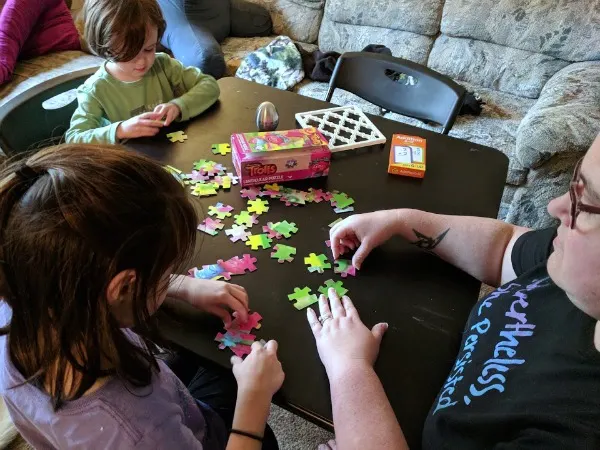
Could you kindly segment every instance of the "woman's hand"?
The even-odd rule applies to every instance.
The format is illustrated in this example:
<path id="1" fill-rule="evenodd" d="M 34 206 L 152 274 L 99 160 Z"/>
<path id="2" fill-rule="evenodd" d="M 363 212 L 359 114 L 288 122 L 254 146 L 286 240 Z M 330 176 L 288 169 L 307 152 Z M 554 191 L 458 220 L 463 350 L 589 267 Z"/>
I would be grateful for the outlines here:
<path id="1" fill-rule="evenodd" d="M 397 211 L 387 210 L 350 216 L 333 227 L 330 231 L 331 246 L 334 259 L 338 259 L 342 255 L 349 249 L 352 250 L 358 249 L 352 259 L 352 263 L 355 268 L 360 269 L 362 263 L 371 251 L 371 250 L 387 241 L 395 232 L 395 226 L 398 220 Z"/>
<path id="2" fill-rule="evenodd" d="M 243 322 L 248 321 L 248 296 L 246 290 L 241 286 L 234 284 L 220 281 L 199 279 L 183 276 L 175 276 L 171 283 L 169 291 L 169 295 L 180 299 L 199 309 L 217 316 L 222 319 L 226 328 L 228 328 L 232 322 L 232 314 Z"/>
<path id="3" fill-rule="evenodd" d="M 120 123 L 116 131 L 116 135 L 117 139 L 125 139 L 155 136 L 164 125 L 164 122 L 159 119 L 161 119 L 161 115 L 154 112 L 147 112 L 131 118 Z"/>
<path id="4" fill-rule="evenodd" d="M 341 300 L 334 289 L 330 289 L 328 293 L 329 300 L 322 295 L 319 300 L 320 321 L 313 309 L 308 307 L 307 314 L 308 320 L 314 335 L 319 355 L 330 379 L 335 379 L 335 375 L 350 369 L 354 365 L 365 365 L 372 367 L 378 355 L 381 341 L 388 326 L 386 323 L 379 323 L 370 330 L 363 324 L 351 300 L 345 295 Z"/>
<path id="5" fill-rule="evenodd" d="M 280 389 L 285 377 L 281 364 L 278 359 L 277 354 L 278 345 L 276 341 L 271 340 L 263 346 L 260 342 L 256 341 L 252 345 L 252 351 L 243 361 L 239 356 L 234 356 L 230 359 L 233 366 L 233 372 L 238 384 L 238 396 L 241 397 L 247 396 L 268 397 L 269 399 Z"/>
<path id="6" fill-rule="evenodd" d="M 164 103 L 156 106 L 153 112 L 159 114 L 159 118 L 162 119 L 164 118 L 164 126 L 169 126 L 181 113 L 179 106 L 173 103 Z"/>

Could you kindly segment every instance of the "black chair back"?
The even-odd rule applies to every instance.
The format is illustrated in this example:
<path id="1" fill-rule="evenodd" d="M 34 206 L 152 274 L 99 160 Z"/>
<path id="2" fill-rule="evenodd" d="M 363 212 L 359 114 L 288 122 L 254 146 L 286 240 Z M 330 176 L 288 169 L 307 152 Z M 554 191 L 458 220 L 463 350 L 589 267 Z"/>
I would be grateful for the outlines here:
<path id="1" fill-rule="evenodd" d="M 22 93 L 5 104 L 0 111 L 0 147 L 8 156 L 60 143 L 70 124 L 70 120 L 77 106 L 76 96 L 71 97 L 72 101 L 58 108 L 43 105 L 46 101 L 77 88 L 96 71 L 97 67 L 77 71 L 48 80 Z"/>
<path id="2" fill-rule="evenodd" d="M 332 74 L 326 100 L 330 101 L 335 89 L 340 88 L 351 92 L 370 102 L 390 111 L 421 120 L 434 122 L 442 125 L 442 133 L 447 135 L 453 125 L 462 104 L 466 90 L 449 78 L 428 68 L 410 61 L 382 54 L 363 52 L 348 52 L 341 55 Z"/>

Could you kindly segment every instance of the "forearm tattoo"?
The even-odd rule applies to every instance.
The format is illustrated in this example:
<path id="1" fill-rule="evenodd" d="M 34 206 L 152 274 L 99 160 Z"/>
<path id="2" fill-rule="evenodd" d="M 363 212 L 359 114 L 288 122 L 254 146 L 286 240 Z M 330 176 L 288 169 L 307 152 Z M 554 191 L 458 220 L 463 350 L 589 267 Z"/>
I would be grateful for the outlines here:
<path id="1" fill-rule="evenodd" d="M 429 251 L 433 251 L 439 244 L 444 238 L 450 229 L 448 228 L 436 238 L 429 237 L 425 235 L 414 229 L 412 230 L 417 238 L 417 240 L 411 243 L 422 249 Z"/>

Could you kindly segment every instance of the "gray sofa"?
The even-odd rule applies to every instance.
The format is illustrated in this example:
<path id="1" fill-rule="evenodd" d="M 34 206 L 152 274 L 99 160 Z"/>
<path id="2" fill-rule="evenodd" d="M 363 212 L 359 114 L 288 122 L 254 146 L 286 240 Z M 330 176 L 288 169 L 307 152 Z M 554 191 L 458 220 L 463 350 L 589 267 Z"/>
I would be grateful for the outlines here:
<path id="1" fill-rule="evenodd" d="M 555 196 L 565 192 L 573 166 L 600 130 L 600 0 L 250 0 L 268 7 L 271 13 L 276 34 L 289 36 L 309 50 L 357 51 L 371 43 L 384 44 L 397 56 L 426 65 L 453 78 L 481 96 L 487 103 L 481 116 L 460 116 L 450 135 L 498 148 L 510 158 L 510 167 L 499 217 L 515 224 L 540 227 L 552 222 L 546 211 L 547 202 Z M 64 73 L 99 64 L 102 60 L 82 52 L 65 52 L 21 62 L 17 68 L 14 83 L 0 87 L 0 105 L 32 85 Z M 268 44 L 275 36 L 252 38 L 228 38 L 222 44 L 228 75 L 232 76 L 247 53 Z M 339 89 L 331 101 L 340 104 L 356 104 L 369 113 L 384 114 L 381 109 Z M 327 85 L 306 80 L 294 88 L 300 94 L 325 99 Z M 387 118 L 425 127 L 423 123 L 388 112 Z M 74 15 L 81 6 L 82 0 L 74 0 Z"/>
<path id="2" fill-rule="evenodd" d="M 460 116 L 449 135 L 498 148 L 511 159 L 507 182 L 499 217 L 515 224 L 540 227 L 553 223 L 546 211 L 548 200 L 566 191 L 572 168 L 600 130 L 600 0 L 543 0 L 251 0 L 269 7 L 273 17 L 275 32 L 326 51 L 357 51 L 372 43 L 388 45 L 394 55 L 420 63 L 449 76 L 480 95 L 486 102 L 482 116 Z M 243 39 L 229 38 L 223 44 L 229 74 L 233 75 L 244 54 L 270 42 L 271 38 Z M 383 114 L 380 109 L 338 89 L 332 101 L 339 104 L 357 104 L 370 113 Z M 325 98 L 326 84 L 305 81 L 294 88 L 298 93 L 317 98 Z M 389 112 L 385 117 L 422 127 L 426 124 Z"/>

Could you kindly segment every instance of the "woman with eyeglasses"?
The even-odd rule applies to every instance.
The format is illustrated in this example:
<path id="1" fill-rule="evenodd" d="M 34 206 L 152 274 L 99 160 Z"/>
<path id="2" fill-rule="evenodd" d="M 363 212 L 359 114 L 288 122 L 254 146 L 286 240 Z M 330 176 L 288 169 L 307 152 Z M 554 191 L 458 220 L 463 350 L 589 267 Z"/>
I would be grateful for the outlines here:
<path id="1" fill-rule="evenodd" d="M 600 135 L 575 169 L 568 193 L 549 202 L 548 210 L 561 224 L 556 228 L 532 230 L 492 219 L 441 215 L 406 209 L 382 211 L 348 217 L 331 229 L 332 250 L 336 259 L 348 250 L 356 250 L 352 263 L 358 270 L 371 250 L 395 235 L 399 235 L 497 289 L 474 305 L 466 325 L 456 361 L 431 408 L 424 427 L 422 444 L 424 449 L 524 449 L 593 449 L 600 448 L 600 244 Z M 387 324 L 378 324 L 370 331 L 363 325 L 351 301 L 330 291 L 328 299 L 320 298 L 318 315 L 310 309 L 307 316 L 330 381 L 336 440 L 321 447 L 336 449 L 404 449 L 408 446 L 373 366 Z"/>

